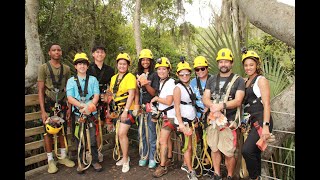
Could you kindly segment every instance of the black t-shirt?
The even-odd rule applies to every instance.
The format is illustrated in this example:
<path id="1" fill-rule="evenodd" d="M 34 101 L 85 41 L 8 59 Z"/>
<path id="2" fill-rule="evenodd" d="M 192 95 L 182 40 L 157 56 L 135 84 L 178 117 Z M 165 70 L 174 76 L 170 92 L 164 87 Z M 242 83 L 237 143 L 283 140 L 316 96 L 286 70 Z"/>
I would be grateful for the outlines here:
<path id="1" fill-rule="evenodd" d="M 211 76 L 207 81 L 205 89 L 209 89 L 210 91 L 211 96 L 211 100 L 216 100 L 216 98 L 220 98 L 220 101 L 218 102 L 222 102 L 225 96 L 226 90 L 227 92 L 227 86 L 224 93 L 222 93 L 221 97 L 217 96 L 218 92 L 215 92 L 215 88 L 217 79 L 217 75 L 213 75 L 215 76 Z M 228 101 L 229 101 L 235 98 L 236 91 L 238 90 L 245 91 L 245 83 L 243 78 L 239 77 L 238 77 L 232 86 L 231 89 L 228 99 Z M 234 120 L 237 108 L 233 108 L 235 109 L 227 109 L 226 113 L 228 120 Z M 221 92 L 221 89 L 224 85 L 228 78 L 229 77 L 220 77 L 219 85 L 219 89 Z"/>
<path id="2" fill-rule="evenodd" d="M 148 75 L 147 79 L 151 82 L 150 86 L 156 90 L 156 93 L 159 89 L 159 77 L 157 73 L 155 72 L 153 72 L 149 74 Z M 142 87 L 142 93 L 138 92 L 140 93 L 140 99 L 142 100 L 142 104 L 149 103 L 154 96 L 151 96 L 150 92 L 149 94 L 146 88 L 144 87 Z"/>
<path id="3" fill-rule="evenodd" d="M 114 69 L 108 65 L 107 66 L 104 62 L 102 67 L 100 70 L 98 67 L 95 63 L 91 63 L 87 71 L 88 74 L 96 77 L 99 82 L 99 89 L 101 94 L 102 92 L 102 90 L 106 90 L 107 88 L 107 84 L 109 87 L 111 78 L 115 73 Z"/>

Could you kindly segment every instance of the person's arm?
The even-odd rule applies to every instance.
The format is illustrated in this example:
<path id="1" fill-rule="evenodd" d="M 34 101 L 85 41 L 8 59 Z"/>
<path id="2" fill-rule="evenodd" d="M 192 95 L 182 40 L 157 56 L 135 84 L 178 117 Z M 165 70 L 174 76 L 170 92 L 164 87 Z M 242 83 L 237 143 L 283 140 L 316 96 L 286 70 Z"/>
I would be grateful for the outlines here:
<path id="1" fill-rule="evenodd" d="M 258 86 L 260 90 L 262 103 L 264 108 L 263 115 L 263 122 L 271 123 L 270 122 L 271 111 L 270 100 L 270 89 L 268 80 L 264 77 L 262 76 L 258 81 Z M 270 136 L 269 127 L 268 125 L 263 125 L 262 137 L 265 140 Z"/>
<path id="2" fill-rule="evenodd" d="M 43 124 L 44 124 L 46 120 L 48 117 L 48 116 L 45 110 L 45 104 L 44 100 L 45 92 L 44 93 L 45 88 L 44 81 L 38 81 L 37 86 L 38 84 L 38 91 L 39 103 L 41 112 L 41 116 Z"/>
<path id="3" fill-rule="evenodd" d="M 179 125 L 179 131 L 184 132 L 185 128 L 182 118 L 180 109 L 181 97 L 181 90 L 177 85 L 174 89 L 173 94 L 174 110 L 175 108 L 176 117 L 178 121 Z"/>
<path id="4" fill-rule="evenodd" d="M 128 118 L 128 112 L 132 103 L 133 103 L 135 94 L 135 89 L 132 89 L 128 90 L 128 95 L 129 93 L 124 110 L 121 115 L 121 121 L 124 121 L 128 119 L 127 116 Z"/>

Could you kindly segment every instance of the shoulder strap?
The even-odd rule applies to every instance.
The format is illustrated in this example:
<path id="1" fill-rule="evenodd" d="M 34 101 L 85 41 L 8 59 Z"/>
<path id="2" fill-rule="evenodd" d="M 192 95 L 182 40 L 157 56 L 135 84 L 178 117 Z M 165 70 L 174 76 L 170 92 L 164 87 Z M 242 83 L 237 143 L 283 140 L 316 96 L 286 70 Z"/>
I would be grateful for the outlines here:
<path id="1" fill-rule="evenodd" d="M 85 83 L 84 91 L 82 91 L 80 83 L 79 84 L 79 79 L 77 75 L 74 76 L 74 80 L 76 81 L 78 89 L 80 96 L 81 97 L 83 98 L 84 96 L 85 98 L 88 93 L 88 89 L 87 91 L 88 86 L 89 76 L 90 75 L 86 74 L 86 78 Z"/>
<path id="2" fill-rule="evenodd" d="M 158 95 L 160 95 L 160 93 L 163 88 L 165 84 L 169 79 L 169 77 L 167 77 L 163 83 L 159 91 L 158 90 Z"/>
<path id="3" fill-rule="evenodd" d="M 199 90 L 201 97 L 203 94 L 203 89 L 201 85 L 200 80 L 197 76 L 196 79 L 197 86 Z M 210 73 L 207 78 L 207 81 L 210 77 Z"/>
<path id="4" fill-rule="evenodd" d="M 58 82 L 56 81 L 54 76 L 52 68 L 49 62 L 49 61 L 46 63 L 50 72 L 50 74 L 54 88 L 59 90 L 59 86 L 61 85 L 61 81 L 63 76 L 63 65 L 61 62 L 60 69 L 60 73 Z"/>
<path id="5" fill-rule="evenodd" d="M 236 80 L 237 79 L 240 77 L 238 75 L 234 75 L 228 86 L 228 89 L 227 90 L 223 101 L 224 103 L 227 102 L 229 95 L 231 91 L 231 88 Z M 224 109 L 224 115 L 226 115 L 226 109 Z"/>
<path id="6" fill-rule="evenodd" d="M 195 96 L 191 88 L 190 87 L 188 91 L 188 88 L 180 81 L 176 82 L 179 83 L 186 89 L 186 90 L 189 96 L 193 106 L 194 105 L 196 104 L 195 101 Z M 185 103 L 187 104 L 186 101 Z M 182 100 L 181 102 L 183 102 Z"/>
<path id="7" fill-rule="evenodd" d="M 114 86 L 113 89 L 113 94 L 116 94 L 119 88 L 119 86 L 122 81 L 128 73 L 128 71 L 127 71 L 120 80 L 119 82 L 118 79 L 119 73 L 116 77 L 116 80 L 114 81 L 116 81 Z"/>

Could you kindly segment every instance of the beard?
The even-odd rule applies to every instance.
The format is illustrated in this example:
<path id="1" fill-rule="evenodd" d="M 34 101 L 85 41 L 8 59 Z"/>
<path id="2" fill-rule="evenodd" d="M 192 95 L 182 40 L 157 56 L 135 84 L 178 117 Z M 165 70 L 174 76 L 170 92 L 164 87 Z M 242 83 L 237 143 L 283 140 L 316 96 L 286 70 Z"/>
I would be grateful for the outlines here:
<path id="1" fill-rule="evenodd" d="M 227 73 L 232 69 L 224 66 L 222 67 L 220 67 L 219 70 L 221 73 Z"/>

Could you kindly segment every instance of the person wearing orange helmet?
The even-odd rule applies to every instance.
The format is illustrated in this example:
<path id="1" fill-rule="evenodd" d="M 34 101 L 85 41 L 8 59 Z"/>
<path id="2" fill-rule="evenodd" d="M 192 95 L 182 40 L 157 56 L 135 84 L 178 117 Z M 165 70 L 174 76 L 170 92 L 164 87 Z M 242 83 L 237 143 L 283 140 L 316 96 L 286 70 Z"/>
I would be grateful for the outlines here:
<path id="1" fill-rule="evenodd" d="M 99 83 L 96 77 L 86 74 L 89 66 L 89 59 L 85 53 L 77 53 L 74 58 L 73 63 L 77 73 L 74 77 L 69 78 L 67 83 L 66 90 L 67 94 L 68 102 L 73 105 L 72 110 L 74 115 L 75 125 L 75 131 L 76 143 L 81 145 L 82 141 L 81 134 L 86 134 L 84 127 L 82 132 L 80 126 L 81 125 L 89 129 L 90 137 L 90 141 L 91 155 L 90 153 L 90 149 L 87 153 L 83 146 L 78 149 L 78 155 L 81 154 L 81 156 L 78 156 L 78 164 L 77 171 L 80 175 L 85 172 L 84 164 L 86 164 L 82 158 L 81 160 L 82 154 L 86 153 L 86 158 L 93 156 L 92 157 L 91 164 L 95 171 L 99 172 L 103 169 L 99 162 L 98 155 L 98 150 L 96 136 L 96 128 L 95 124 L 98 119 L 97 114 L 96 108 L 94 108 L 92 113 L 91 111 L 92 102 L 94 107 L 97 105 L 99 98 Z"/>
<path id="2" fill-rule="evenodd" d="M 48 115 L 53 116 L 57 111 L 56 115 L 61 116 L 64 120 L 64 131 L 67 132 L 67 123 L 70 119 L 71 109 L 70 105 L 67 106 L 67 102 L 65 88 L 68 79 L 71 75 L 70 71 L 70 67 L 66 65 L 61 62 L 62 51 L 60 45 L 56 44 L 52 44 L 48 52 L 50 59 L 49 61 L 39 66 L 38 77 L 37 81 L 38 89 L 39 101 L 41 112 L 41 116 L 45 131 L 44 136 L 45 152 L 46 150 L 48 161 L 48 173 L 56 173 L 58 169 L 54 160 L 52 150 L 53 134 L 57 134 L 59 138 L 59 141 L 61 153 L 61 159 L 58 160 L 59 163 L 71 167 L 75 166 L 75 163 L 68 158 L 66 150 L 67 146 L 67 142 L 63 135 L 61 128 L 57 128 L 47 124 Z"/>
<path id="3" fill-rule="evenodd" d="M 246 90 L 245 97 L 243 102 L 244 106 L 244 112 L 250 115 L 249 122 L 251 126 L 251 129 L 243 145 L 242 150 L 242 154 L 245 160 L 247 169 L 249 173 L 250 179 L 260 179 L 261 173 L 261 151 L 256 144 L 259 139 L 266 141 L 271 137 L 270 134 L 273 127 L 273 123 L 271 115 L 270 98 L 270 89 L 268 80 L 262 74 L 261 63 L 261 59 L 256 52 L 251 50 L 246 50 L 244 47 L 242 50 L 242 62 L 245 72 L 248 77 L 246 81 Z M 260 129 L 260 134 L 259 135 L 259 130 Z"/>
<path id="4" fill-rule="evenodd" d="M 237 136 L 236 132 L 237 126 L 237 121 L 240 125 L 240 109 L 245 92 L 245 86 L 243 78 L 239 78 L 239 75 L 232 73 L 232 69 L 234 57 L 230 49 L 226 48 L 223 48 L 218 51 L 216 60 L 218 64 L 219 72 L 218 74 L 210 77 L 207 81 L 205 90 L 203 94 L 203 103 L 210 111 L 208 119 L 210 125 L 207 128 L 207 143 L 211 150 L 211 154 L 214 170 L 214 175 L 213 179 L 222 179 L 222 175 L 220 170 L 220 166 L 222 158 L 221 153 L 225 155 L 225 159 L 227 171 L 227 179 L 231 179 L 233 174 L 236 162 L 235 157 L 235 152 L 237 144 Z"/>

